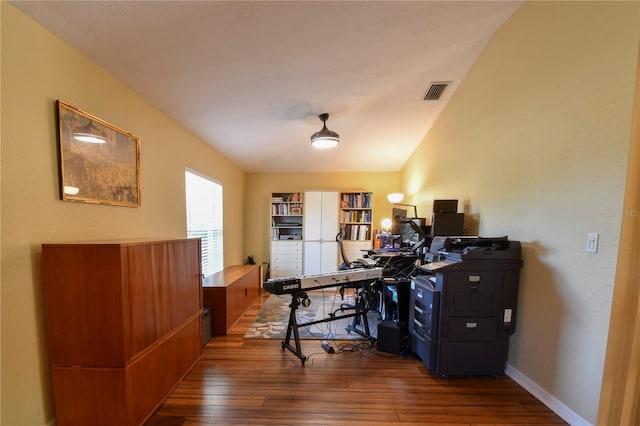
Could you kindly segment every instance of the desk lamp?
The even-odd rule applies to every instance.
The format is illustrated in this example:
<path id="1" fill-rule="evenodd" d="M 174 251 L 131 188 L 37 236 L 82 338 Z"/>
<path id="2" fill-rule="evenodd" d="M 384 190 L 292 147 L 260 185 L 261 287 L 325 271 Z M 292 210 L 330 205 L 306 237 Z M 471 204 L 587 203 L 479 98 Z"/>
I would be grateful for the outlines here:
<path id="1" fill-rule="evenodd" d="M 414 218 L 418 218 L 417 211 L 417 206 L 415 205 L 407 204 L 403 204 L 400 202 L 404 199 L 404 194 L 402 193 L 390 193 L 387 197 L 389 202 L 393 203 L 393 204 L 398 206 L 413 207 L 414 213 Z"/>

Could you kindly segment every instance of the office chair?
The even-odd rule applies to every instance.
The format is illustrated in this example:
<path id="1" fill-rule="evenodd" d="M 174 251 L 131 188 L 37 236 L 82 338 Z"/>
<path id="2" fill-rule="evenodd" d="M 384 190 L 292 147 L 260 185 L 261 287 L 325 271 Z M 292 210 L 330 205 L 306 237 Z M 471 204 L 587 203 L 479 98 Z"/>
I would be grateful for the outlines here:
<path id="1" fill-rule="evenodd" d="M 352 267 L 352 263 L 348 258 L 346 254 L 343 242 L 344 236 L 344 230 L 342 230 L 336 235 L 335 239 L 339 248 L 341 258 L 342 262 L 339 267 L 339 270 L 346 270 L 356 266 L 354 264 Z"/>
<path id="2" fill-rule="evenodd" d="M 341 265 L 339 266 L 339 270 L 345 270 L 355 268 L 365 268 L 370 266 L 358 261 L 351 261 L 346 255 L 343 241 L 345 234 L 343 228 L 336 236 L 335 238 L 339 248 L 342 261 Z M 364 297 L 366 303 L 372 303 L 372 292 L 379 284 L 376 280 L 368 287 L 363 289 L 362 294 L 356 294 L 356 303 L 358 303 L 358 298 Z M 355 291 L 362 288 L 359 284 L 345 284 L 339 287 L 339 292 L 342 300 L 344 300 L 345 289 L 351 288 Z M 343 304 L 334 312 L 343 311 L 349 309 L 356 309 L 356 304 Z M 354 321 L 358 318 L 356 317 Z"/>

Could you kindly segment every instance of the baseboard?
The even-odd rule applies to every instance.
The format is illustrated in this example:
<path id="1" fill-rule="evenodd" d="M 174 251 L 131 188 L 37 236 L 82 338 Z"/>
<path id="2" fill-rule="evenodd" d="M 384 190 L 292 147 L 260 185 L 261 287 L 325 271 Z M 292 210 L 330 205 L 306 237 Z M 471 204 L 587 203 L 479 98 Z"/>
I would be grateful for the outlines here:
<path id="1" fill-rule="evenodd" d="M 518 370 L 509 364 L 506 365 L 505 374 L 508 376 L 548 407 L 564 420 L 573 426 L 592 426 L 592 424 L 588 422 L 573 411 L 563 403 L 538 385 Z"/>

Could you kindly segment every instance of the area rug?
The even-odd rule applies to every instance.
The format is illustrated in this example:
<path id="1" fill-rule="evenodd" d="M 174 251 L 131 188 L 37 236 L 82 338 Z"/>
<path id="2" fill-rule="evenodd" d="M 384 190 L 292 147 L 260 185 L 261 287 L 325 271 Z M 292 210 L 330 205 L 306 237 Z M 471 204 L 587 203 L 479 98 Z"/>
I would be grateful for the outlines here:
<path id="1" fill-rule="evenodd" d="M 290 312 L 291 295 L 277 295 L 271 294 L 268 298 L 245 334 L 243 338 L 285 339 Z M 300 324 L 329 318 L 329 314 L 335 312 L 343 304 L 350 305 L 354 303 L 354 298 L 352 294 L 345 294 L 343 301 L 338 291 L 318 291 L 308 292 L 308 296 L 311 302 L 308 307 L 299 306 L 296 312 L 296 322 Z M 350 340 L 363 338 L 356 332 L 348 332 L 347 327 L 353 323 L 353 316 L 315 324 L 297 328 L 301 339 L 327 339 Z M 375 337 L 379 320 L 377 311 L 368 311 L 367 317 L 371 336 Z M 358 323 L 355 328 L 364 331 L 364 326 Z M 335 316 L 340 316 L 341 312 L 337 312 Z M 351 314 L 354 310 L 347 310 Z"/>

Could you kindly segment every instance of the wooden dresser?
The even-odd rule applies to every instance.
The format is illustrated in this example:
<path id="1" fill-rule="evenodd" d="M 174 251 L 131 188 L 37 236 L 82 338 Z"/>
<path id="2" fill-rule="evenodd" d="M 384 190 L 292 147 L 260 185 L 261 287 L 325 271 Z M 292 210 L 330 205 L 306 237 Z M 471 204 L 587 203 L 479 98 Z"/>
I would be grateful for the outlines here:
<path id="1" fill-rule="evenodd" d="M 202 292 L 199 239 L 173 239 L 61 244 L 43 244 L 42 249 L 49 352 L 57 425 L 142 425 L 201 357 Z"/>
<path id="2" fill-rule="evenodd" d="M 203 284 L 203 305 L 211 307 L 212 325 L 212 336 L 218 336 L 225 335 L 232 325 L 237 321 L 260 294 L 262 286 L 262 281 L 260 265 L 235 265 L 227 267 L 215 274 Z"/>

